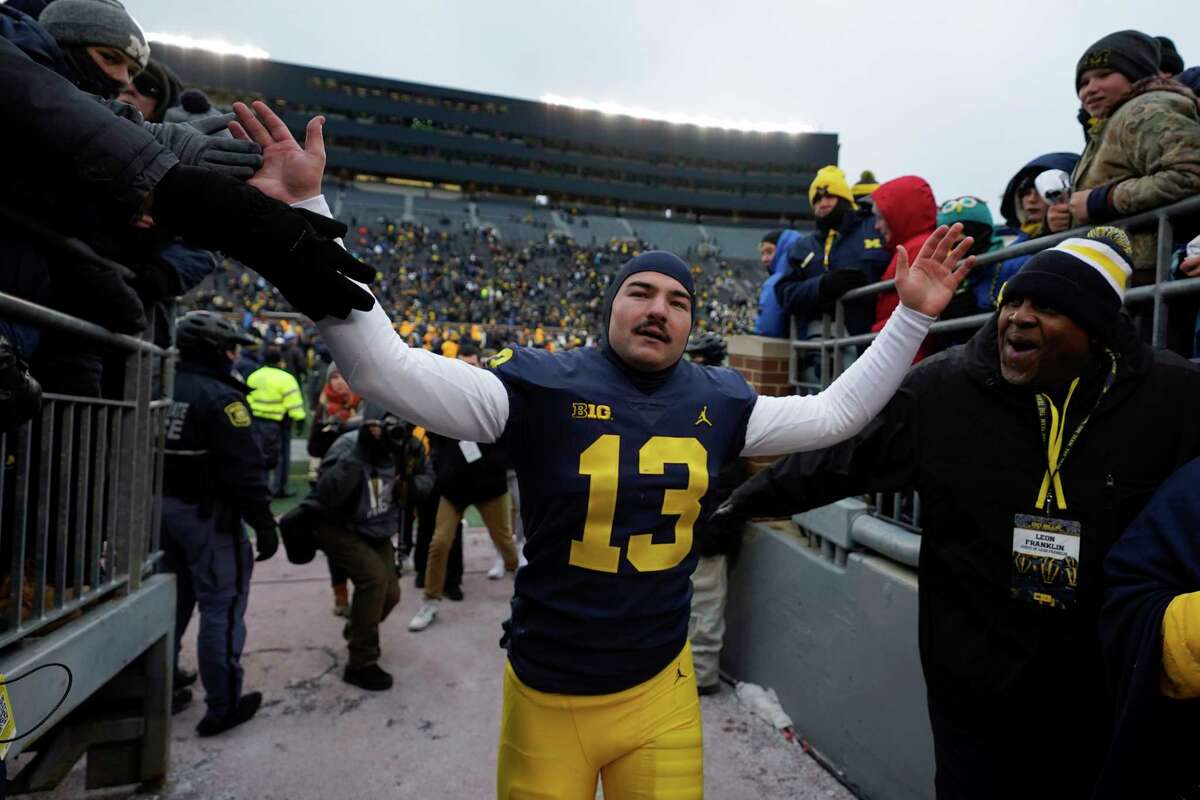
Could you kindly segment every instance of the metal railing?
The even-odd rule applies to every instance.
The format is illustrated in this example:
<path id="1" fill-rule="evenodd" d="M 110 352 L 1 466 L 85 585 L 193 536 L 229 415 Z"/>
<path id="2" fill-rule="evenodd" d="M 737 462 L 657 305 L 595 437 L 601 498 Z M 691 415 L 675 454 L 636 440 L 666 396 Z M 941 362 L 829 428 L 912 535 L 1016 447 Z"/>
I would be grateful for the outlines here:
<path id="1" fill-rule="evenodd" d="M 0 292 L 0 317 L 21 321 L 102 346 L 110 353 L 104 369 L 123 370 L 120 396 L 116 399 L 45 394 L 39 414 L 16 430 L 0 434 L 0 649 L 73 615 L 107 595 L 136 590 L 157 561 L 165 414 L 173 381 L 173 351 Z M 72 254 L 89 258 L 85 244 L 83 250 Z"/>
<path id="2" fill-rule="evenodd" d="M 872 297 L 894 289 L 895 281 L 889 280 L 854 289 L 841 297 L 835 306 L 834 314 L 822 317 L 820 339 L 802 339 L 793 320 L 789 380 L 801 392 L 822 391 L 848 367 L 859 349 L 869 344 L 878 334 L 873 332 L 851 336 L 846 328 L 845 302 Z M 1166 347 L 1169 302 L 1180 297 L 1200 294 L 1200 278 L 1169 280 L 1173 251 L 1173 220 L 1187 216 L 1200 218 L 1200 195 L 1173 204 L 1105 224 L 1131 231 L 1154 228 L 1157 235 L 1155 282 L 1149 285 L 1131 288 L 1125 294 L 1126 307 L 1150 304 L 1149 323 L 1150 343 L 1157 348 Z M 920 497 L 912 491 L 874 495 L 867 499 L 871 506 L 871 516 L 897 527 L 895 539 L 907 541 L 901 534 L 920 533 Z M 976 269 L 1046 250 L 1071 237 L 1084 235 L 1093 226 L 1089 225 L 1031 240 L 977 257 Z M 976 331 L 991 319 L 992 312 L 935 322 L 930 328 L 930 334 Z M 818 359 L 817 380 L 804 380 L 805 371 L 812 372 L 811 360 L 814 353 Z"/>

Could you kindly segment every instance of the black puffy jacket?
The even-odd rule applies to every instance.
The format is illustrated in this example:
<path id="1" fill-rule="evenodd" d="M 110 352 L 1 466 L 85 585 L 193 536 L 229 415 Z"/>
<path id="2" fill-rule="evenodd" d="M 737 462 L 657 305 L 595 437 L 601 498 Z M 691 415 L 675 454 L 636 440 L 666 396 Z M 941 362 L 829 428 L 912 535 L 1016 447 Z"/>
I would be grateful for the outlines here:
<path id="1" fill-rule="evenodd" d="M 915 366 L 887 408 L 859 437 L 829 449 L 790 456 L 751 479 L 730 500 L 739 514 L 783 516 L 856 495 L 915 487 L 920 492 L 923 536 L 919 568 L 919 646 L 930 698 L 967 725 L 1012 730 L 1032 720 L 1053 724 L 1053 737 L 1093 741 L 1099 759 L 1107 743 L 1108 703 L 1097 626 L 1104 591 L 1102 563 L 1109 548 L 1167 476 L 1200 453 L 1200 423 L 1193 411 L 1200 403 L 1200 372 L 1178 355 L 1142 346 L 1127 318 L 1118 341 L 1117 380 L 1098 405 L 1060 472 L 1070 515 L 1083 522 L 1076 610 L 1045 609 L 1010 598 L 1014 513 L 1032 513 L 1048 462 L 1032 390 L 1005 383 L 999 374 L 996 317 L 966 345 L 954 348 Z M 1070 433 L 1096 401 L 1105 369 L 1097 368 L 1076 393 L 1066 427 Z"/>
<path id="2" fill-rule="evenodd" d="M 6 204 L 20 214 L 64 234 L 94 243 L 138 219 L 146 196 L 179 160 L 139 125 L 115 115 L 111 109 L 76 88 L 56 71 L 62 56 L 53 40 L 29 18 L 0 4 L 0 105 L 5 123 L 0 129 L 0 171 L 5 175 Z M 0 259 L 17 268 L 0 271 L 0 291 L 61 309 L 118 330 L 132 332 L 145 326 L 140 301 L 119 275 L 58 252 L 29 237 L 19 225 L 0 225 Z M 24 335 L 26 356 L 36 343 L 36 334 Z"/>

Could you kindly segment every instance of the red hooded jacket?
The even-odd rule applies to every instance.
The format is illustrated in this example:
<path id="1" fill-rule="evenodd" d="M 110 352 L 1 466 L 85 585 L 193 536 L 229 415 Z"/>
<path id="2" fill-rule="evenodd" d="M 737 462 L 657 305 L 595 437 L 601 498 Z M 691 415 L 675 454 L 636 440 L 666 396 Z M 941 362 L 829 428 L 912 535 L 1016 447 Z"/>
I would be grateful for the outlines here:
<path id="1" fill-rule="evenodd" d="M 872 195 L 873 203 L 886 222 L 890 231 L 885 246 L 893 255 L 881 280 L 890 280 L 896 278 L 897 250 L 899 245 L 905 246 L 910 262 L 915 259 L 925 241 L 936 230 L 937 206 L 931 186 L 923 179 L 916 176 L 905 176 L 883 183 Z M 876 320 L 871 330 L 878 332 L 899 304 L 898 294 L 893 290 L 877 296 Z M 916 360 L 928 356 L 927 345 L 923 345 Z"/>

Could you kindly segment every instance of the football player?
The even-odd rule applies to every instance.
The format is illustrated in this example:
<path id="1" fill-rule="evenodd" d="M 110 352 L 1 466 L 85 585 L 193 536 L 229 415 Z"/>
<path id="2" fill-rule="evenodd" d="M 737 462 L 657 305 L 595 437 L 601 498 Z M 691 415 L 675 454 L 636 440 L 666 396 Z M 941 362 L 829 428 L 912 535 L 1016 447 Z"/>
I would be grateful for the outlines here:
<path id="1" fill-rule="evenodd" d="M 507 649 L 497 779 L 498 798 L 546 797 L 592 800 L 599 779 L 609 800 L 646 797 L 701 798 L 703 794 L 701 715 L 688 641 L 693 525 L 706 512 L 707 489 L 727 459 L 819 449 L 857 434 L 893 395 L 931 325 L 972 265 L 972 258 L 957 265 L 973 243 L 957 227 L 935 231 L 912 264 L 901 249 L 895 285 L 902 302 L 867 352 L 824 392 L 814 396 L 758 397 L 739 372 L 681 359 L 696 315 L 695 289 L 689 265 L 671 253 L 653 250 L 634 257 L 611 279 L 604 297 L 600 346 L 554 354 L 533 348 L 503 349 L 484 370 L 405 344 L 378 303 L 369 311 L 317 320 L 325 341 L 353 389 L 406 419 L 458 440 L 507 444 L 519 480 L 528 565 L 518 571 L 504 643 Z M 310 124 L 304 150 L 267 106 L 255 102 L 254 110 L 235 104 L 241 125 L 230 129 L 263 145 L 266 163 L 255 180 L 276 198 L 330 217 L 319 187 L 324 158 L 319 124 Z"/>

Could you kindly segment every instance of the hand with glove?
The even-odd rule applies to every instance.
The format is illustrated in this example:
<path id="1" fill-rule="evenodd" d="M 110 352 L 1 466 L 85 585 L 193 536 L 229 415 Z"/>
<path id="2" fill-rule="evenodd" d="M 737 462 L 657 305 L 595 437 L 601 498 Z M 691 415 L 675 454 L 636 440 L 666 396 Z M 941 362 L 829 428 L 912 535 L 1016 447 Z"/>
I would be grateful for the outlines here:
<path id="1" fill-rule="evenodd" d="M 96 257 L 94 253 L 81 256 L 54 254 L 48 263 L 52 294 L 50 304 L 55 309 L 100 325 L 116 333 L 139 335 L 145 331 L 147 324 L 144 307 L 134 287 L 137 277 L 135 273 L 122 265 Z"/>
<path id="2" fill-rule="evenodd" d="M 846 269 L 838 269 L 826 273 L 820 279 L 818 290 L 822 300 L 828 303 L 832 303 L 851 290 L 867 285 L 868 281 L 866 274 L 862 270 Z"/>
<path id="3" fill-rule="evenodd" d="M 273 525 L 269 527 L 265 526 L 255 529 L 255 544 L 257 555 L 254 561 L 259 562 L 268 560 L 275 554 L 279 546 L 279 534 L 277 525 Z"/>
<path id="4" fill-rule="evenodd" d="M 294 308 L 315 321 L 330 315 L 346 319 L 352 309 L 367 311 L 374 306 L 374 297 L 349 278 L 366 283 L 374 279 L 374 269 L 356 260 L 333 240 L 347 232 L 343 224 L 313 213 L 288 206 L 243 183 L 210 170 L 180 165 L 171 169 L 155 188 L 151 199 L 153 215 L 157 222 L 195 246 L 222 251 L 253 269 L 276 286 Z"/>
<path id="5" fill-rule="evenodd" d="M 169 149 L 186 165 L 206 168 L 244 180 L 252 177 L 263 164 L 262 148 L 254 142 L 236 139 L 231 136 L 216 135 L 227 130 L 236 115 L 230 114 L 206 118 L 187 123 L 145 123 L 146 127 L 160 144 Z"/>
<path id="6" fill-rule="evenodd" d="M 726 530 L 735 529 L 750 518 L 750 514 L 738 504 L 735 492 L 715 509 L 708 518 L 708 524 L 715 527 Z"/>

